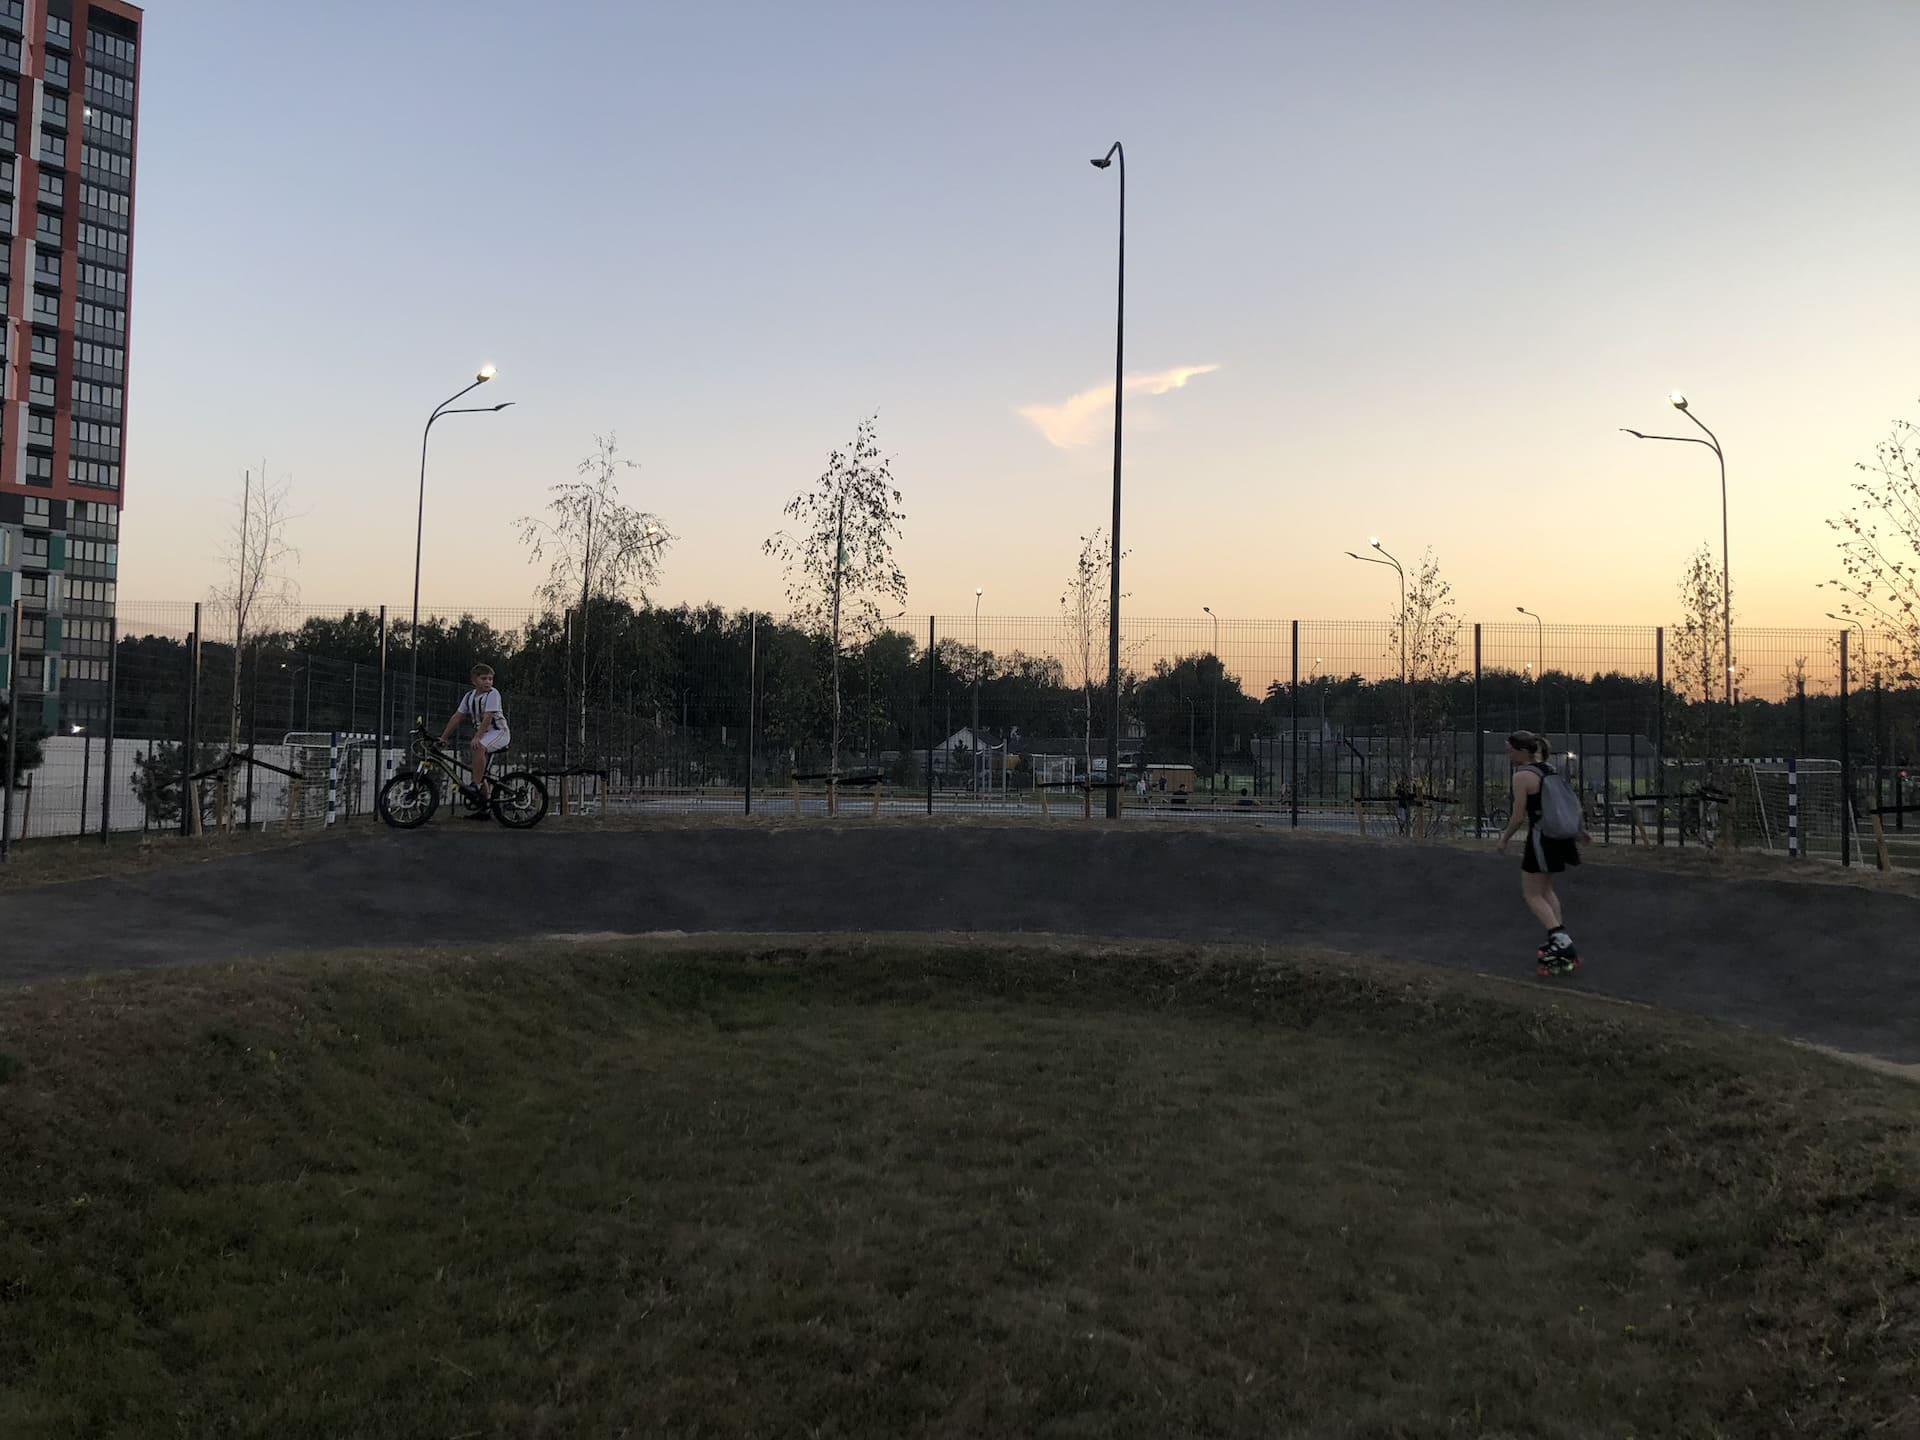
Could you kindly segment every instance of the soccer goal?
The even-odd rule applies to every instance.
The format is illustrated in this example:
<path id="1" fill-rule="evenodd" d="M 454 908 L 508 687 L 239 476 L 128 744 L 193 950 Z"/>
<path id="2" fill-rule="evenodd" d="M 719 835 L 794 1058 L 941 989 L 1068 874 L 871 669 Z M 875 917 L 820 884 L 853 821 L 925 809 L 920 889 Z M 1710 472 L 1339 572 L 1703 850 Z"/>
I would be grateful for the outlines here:
<path id="1" fill-rule="evenodd" d="M 1077 756 L 1063 754 L 1032 754 L 1028 761 L 1034 786 L 1069 785 L 1075 780 L 1078 770 Z"/>
<path id="2" fill-rule="evenodd" d="M 1755 818 L 1748 833 L 1770 851 L 1838 861 L 1841 851 L 1843 806 L 1846 799 L 1838 760 L 1766 758 L 1740 762 Z M 1858 836 L 1857 816 L 1849 816 L 1854 834 Z"/>
<path id="3" fill-rule="evenodd" d="M 373 810 L 373 791 L 380 781 L 371 759 L 376 741 L 370 736 L 332 732 L 296 732 L 286 736 L 287 764 L 285 823 L 291 829 L 319 829 L 341 824 Z"/>

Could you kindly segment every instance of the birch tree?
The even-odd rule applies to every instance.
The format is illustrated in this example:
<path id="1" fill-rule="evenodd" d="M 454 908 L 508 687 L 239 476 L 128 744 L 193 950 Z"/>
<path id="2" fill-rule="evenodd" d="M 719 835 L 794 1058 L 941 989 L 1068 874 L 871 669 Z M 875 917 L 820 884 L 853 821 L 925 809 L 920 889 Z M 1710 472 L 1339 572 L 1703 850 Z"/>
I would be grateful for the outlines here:
<path id="1" fill-rule="evenodd" d="M 583 757 L 585 752 L 589 661 L 588 620 L 592 600 L 637 602 L 637 608 L 645 607 L 647 587 L 658 584 L 664 552 L 675 540 L 657 515 L 627 506 L 620 497 L 618 479 L 622 471 L 639 469 L 635 462 L 620 457 L 616 435 L 594 436 L 594 452 L 577 463 L 575 479 L 553 485 L 545 516 L 525 516 L 517 522 L 532 561 L 548 565 L 548 577 L 536 592 L 557 615 L 578 606 L 577 648 L 579 656 L 577 735 Z"/>
<path id="2" fill-rule="evenodd" d="M 1080 549 L 1071 579 L 1059 602 L 1069 633 L 1069 660 L 1066 679 L 1080 692 L 1083 726 L 1083 760 L 1086 775 L 1092 776 L 1091 722 L 1096 700 L 1096 685 L 1104 685 L 1108 679 L 1105 651 L 1109 635 L 1111 610 L 1111 558 L 1103 527 L 1080 538 Z"/>
<path id="3" fill-rule="evenodd" d="M 239 750 L 242 719 L 242 679 L 246 640 L 261 609 L 285 608 L 297 602 L 297 588 L 289 572 L 299 553 L 287 540 L 291 481 L 271 481 L 263 461 L 259 486 L 254 485 L 251 471 L 244 472 L 241 516 L 230 532 L 228 544 L 220 560 L 221 578 L 212 595 L 217 614 L 230 618 L 233 636 L 233 658 L 227 745 L 229 755 Z M 233 822 L 233 768 L 221 771 L 214 810 L 221 829 L 231 829 Z"/>
<path id="4" fill-rule="evenodd" d="M 903 498 L 877 440 L 877 416 L 861 421 L 850 446 L 830 452 L 827 467 L 811 488 L 795 496 L 782 511 L 790 524 L 765 540 L 762 551 L 782 563 L 792 621 L 825 640 L 829 650 L 831 677 L 829 808 L 834 809 L 842 748 L 842 658 L 848 634 L 863 642 L 881 627 L 883 601 L 890 611 L 905 605 L 908 583 L 893 553 L 904 521 Z"/>
<path id="5" fill-rule="evenodd" d="M 1897 420 L 1889 437 L 1878 445 L 1874 462 L 1855 465 L 1865 478 L 1853 483 L 1854 497 L 1845 513 L 1827 523 L 1838 536 L 1840 575 L 1824 584 L 1844 595 L 1838 613 L 1882 634 L 1890 652 L 1885 657 L 1891 674 L 1907 683 L 1920 673 L 1920 428 L 1905 420 Z"/>

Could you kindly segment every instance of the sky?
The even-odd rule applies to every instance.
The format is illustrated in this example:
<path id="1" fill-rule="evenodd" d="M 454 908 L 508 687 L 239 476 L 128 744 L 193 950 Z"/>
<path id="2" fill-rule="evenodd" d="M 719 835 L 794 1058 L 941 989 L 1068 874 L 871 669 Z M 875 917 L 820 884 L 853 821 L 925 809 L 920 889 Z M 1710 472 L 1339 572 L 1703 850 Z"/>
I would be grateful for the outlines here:
<path id="1" fill-rule="evenodd" d="M 1682 434 L 1665 395 L 1681 388 L 1727 449 L 1735 607 L 1742 624 L 1812 624 L 1834 605 L 1831 518 L 1896 416 L 1920 418 L 1920 190 L 1912 182 L 1920 5 L 1890 3 L 1466 4 L 708 3 L 333 0 L 319 7 L 157 0 L 146 10 L 120 593 L 131 601 L 205 597 L 249 467 L 290 483 L 298 591 L 313 606 L 400 603 L 410 594 L 420 426 L 485 361 L 500 373 L 480 394 L 513 410 L 441 421 L 432 448 L 422 586 L 431 608 L 530 606 L 537 581 L 515 527 L 608 431 L 637 464 L 622 490 L 678 536 L 652 600 L 781 608 L 781 572 L 760 550 L 785 505 L 872 413 L 908 512 L 900 551 L 914 612 L 1056 613 L 1083 535 L 1110 513 L 1117 172 L 1088 166 L 1117 137 L 1127 152 L 1125 586 L 1135 615 L 1384 618 L 1397 604 L 1390 573 L 1344 558 L 1374 534 L 1405 561 L 1432 547 L 1467 619 L 1507 619 L 1521 603 L 1557 622 L 1672 623 L 1687 555 L 1721 535 L 1717 472 L 1703 448 L 1632 441 L 1619 427 Z"/>

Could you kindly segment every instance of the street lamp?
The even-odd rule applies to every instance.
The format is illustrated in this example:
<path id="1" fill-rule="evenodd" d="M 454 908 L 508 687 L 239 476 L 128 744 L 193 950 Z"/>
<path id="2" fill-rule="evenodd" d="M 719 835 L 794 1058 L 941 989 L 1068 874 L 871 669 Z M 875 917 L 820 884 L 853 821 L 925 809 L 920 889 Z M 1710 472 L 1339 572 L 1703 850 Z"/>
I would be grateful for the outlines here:
<path id="1" fill-rule="evenodd" d="M 1213 622 L 1213 654 L 1216 666 L 1216 673 L 1212 688 L 1211 751 L 1209 788 L 1210 794 L 1215 788 L 1219 774 L 1218 763 L 1218 703 L 1220 683 L 1223 664 L 1220 658 L 1219 633 L 1219 617 L 1212 611 L 1210 606 L 1203 606 L 1203 610 Z"/>
<path id="2" fill-rule="evenodd" d="M 416 549 L 410 641 L 410 661 L 408 711 L 417 716 L 417 684 L 419 649 L 419 604 L 424 516 L 424 496 L 427 470 L 428 442 L 433 424 L 444 415 L 461 414 L 496 413 L 510 407 L 513 401 L 489 407 L 452 408 L 456 401 L 497 376 L 497 367 L 489 362 L 478 371 L 473 382 L 435 408 L 423 429 L 416 536 Z"/>
<path id="3" fill-rule="evenodd" d="M 1112 503 L 1109 616 L 1109 670 L 1110 704 L 1107 768 L 1107 817 L 1116 820 L 1119 815 L 1118 769 L 1121 714 L 1120 689 L 1120 583 L 1122 468 L 1122 417 L 1124 345 L 1125 168 L 1123 145 L 1117 139 L 1103 157 L 1091 160 L 1092 166 L 1103 170 L 1119 159 L 1119 202 Z"/>
<path id="4" fill-rule="evenodd" d="M 1728 504 L 1724 454 L 1717 438 L 1691 411 L 1687 397 L 1678 391 L 1669 394 L 1669 403 L 1684 414 L 1707 437 L 1654 435 L 1623 427 L 1622 431 L 1638 439 L 1700 444 L 1712 450 L 1718 460 L 1722 498 L 1723 544 L 1722 551 L 1723 586 L 1723 618 L 1727 676 L 1726 693 L 1729 710 L 1733 705 L 1733 676 L 1734 668 L 1731 639 L 1730 561 L 1728 551 Z"/>
<path id="5" fill-rule="evenodd" d="M 1345 552 L 1349 557 L 1361 562 L 1389 565 L 1397 571 L 1400 588 L 1400 681 L 1406 710 L 1407 740 L 1406 758 L 1407 778 L 1411 783 L 1413 751 L 1413 708 L 1411 692 L 1408 682 L 1407 657 L 1407 605 L 1405 572 L 1400 562 L 1384 549 L 1378 537 L 1370 537 L 1368 545 L 1383 557 L 1363 556 L 1351 551 Z"/>
<path id="6" fill-rule="evenodd" d="M 1539 701 L 1540 728 L 1544 732 L 1545 728 L 1544 689 L 1544 623 L 1542 617 L 1523 606 L 1516 606 L 1517 612 L 1530 617 L 1536 621 L 1537 631 L 1537 641 L 1535 675 Z"/>

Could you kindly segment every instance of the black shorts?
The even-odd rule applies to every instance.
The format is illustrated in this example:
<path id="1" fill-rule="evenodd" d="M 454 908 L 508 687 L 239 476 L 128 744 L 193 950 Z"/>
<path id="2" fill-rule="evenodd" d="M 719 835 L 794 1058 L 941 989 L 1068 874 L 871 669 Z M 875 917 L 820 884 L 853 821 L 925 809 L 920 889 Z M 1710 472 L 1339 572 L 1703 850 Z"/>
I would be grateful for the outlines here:
<path id="1" fill-rule="evenodd" d="M 1569 839 L 1556 839 L 1539 835 L 1536 827 L 1530 824 L 1523 852 L 1522 869 L 1524 873 L 1560 873 L 1581 863 L 1577 841 Z"/>

